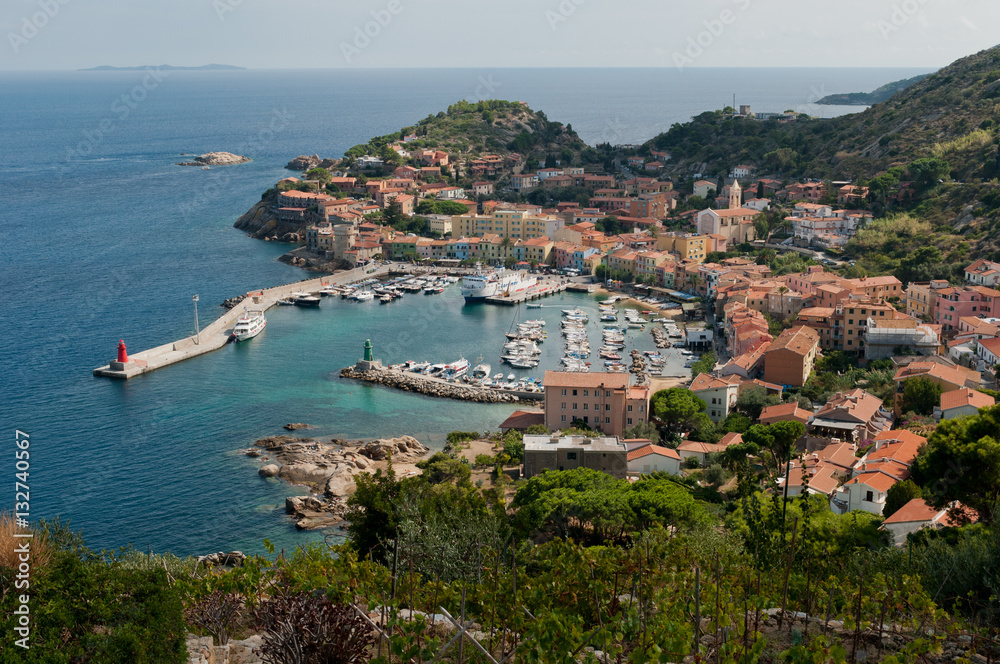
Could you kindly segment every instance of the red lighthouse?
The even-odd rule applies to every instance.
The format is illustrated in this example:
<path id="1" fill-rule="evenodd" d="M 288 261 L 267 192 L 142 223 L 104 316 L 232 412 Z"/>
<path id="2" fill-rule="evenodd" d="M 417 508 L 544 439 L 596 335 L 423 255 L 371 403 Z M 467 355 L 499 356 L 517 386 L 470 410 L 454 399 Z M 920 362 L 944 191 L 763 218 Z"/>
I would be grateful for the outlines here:
<path id="1" fill-rule="evenodd" d="M 117 350 L 118 351 L 117 358 L 117 362 L 126 363 L 130 360 L 128 360 L 126 345 L 124 341 L 120 339 L 118 343 Z"/>

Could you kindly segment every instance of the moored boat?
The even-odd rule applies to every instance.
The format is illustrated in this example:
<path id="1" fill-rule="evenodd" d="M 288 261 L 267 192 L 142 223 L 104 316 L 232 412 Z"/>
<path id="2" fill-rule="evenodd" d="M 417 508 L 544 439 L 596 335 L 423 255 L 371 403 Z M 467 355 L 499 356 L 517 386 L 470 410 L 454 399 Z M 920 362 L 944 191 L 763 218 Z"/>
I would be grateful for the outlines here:
<path id="1" fill-rule="evenodd" d="M 252 338 L 258 335 L 266 327 L 266 320 L 264 316 L 264 312 L 259 310 L 246 311 L 238 318 L 232 334 L 233 338 L 238 342 L 244 341 Z"/>

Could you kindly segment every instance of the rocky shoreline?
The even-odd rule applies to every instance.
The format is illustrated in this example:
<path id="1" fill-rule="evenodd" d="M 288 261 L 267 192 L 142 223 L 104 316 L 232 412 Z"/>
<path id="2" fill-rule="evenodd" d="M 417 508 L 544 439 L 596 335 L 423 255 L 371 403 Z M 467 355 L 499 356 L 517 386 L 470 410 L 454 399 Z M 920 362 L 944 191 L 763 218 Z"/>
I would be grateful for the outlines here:
<path id="1" fill-rule="evenodd" d="M 333 527 L 342 524 L 346 510 L 346 499 L 356 490 L 355 477 L 361 473 L 374 473 L 376 469 L 385 468 L 390 460 L 395 464 L 415 462 L 427 456 L 431 450 L 409 436 L 369 441 L 348 441 L 333 439 L 326 442 L 311 438 L 299 438 L 282 435 L 260 439 L 250 448 L 243 451 L 246 455 L 267 462 L 257 472 L 263 478 L 275 477 L 289 483 L 309 487 L 313 495 L 286 497 L 285 510 L 295 519 L 297 528 L 308 530 Z M 302 428 L 301 422 L 286 427 Z"/>
<path id="2" fill-rule="evenodd" d="M 340 377 L 367 382 L 439 398 L 447 398 L 484 403 L 516 403 L 530 399 L 506 392 L 473 386 L 466 386 L 419 378 L 413 375 L 395 371 L 383 370 L 357 371 L 352 366 L 341 370 Z M 538 399 L 543 397 L 539 392 Z"/>

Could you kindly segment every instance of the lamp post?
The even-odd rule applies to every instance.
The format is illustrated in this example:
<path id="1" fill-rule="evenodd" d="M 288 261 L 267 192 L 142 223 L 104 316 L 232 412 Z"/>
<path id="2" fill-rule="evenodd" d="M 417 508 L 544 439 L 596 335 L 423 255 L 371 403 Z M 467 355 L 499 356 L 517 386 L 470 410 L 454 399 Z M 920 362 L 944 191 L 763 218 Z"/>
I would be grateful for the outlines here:
<path id="1" fill-rule="evenodd" d="M 196 294 L 192 296 L 192 300 L 194 304 L 194 315 L 196 330 L 196 343 L 200 345 L 200 334 L 198 314 L 197 308 L 197 304 L 199 300 L 199 296 Z"/>

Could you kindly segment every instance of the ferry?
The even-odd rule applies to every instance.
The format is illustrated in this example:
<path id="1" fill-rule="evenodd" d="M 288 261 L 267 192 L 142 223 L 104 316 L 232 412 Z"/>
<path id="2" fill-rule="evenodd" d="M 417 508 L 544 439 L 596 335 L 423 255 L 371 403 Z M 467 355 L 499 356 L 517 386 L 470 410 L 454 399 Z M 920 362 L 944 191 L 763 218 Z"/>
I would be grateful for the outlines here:
<path id="1" fill-rule="evenodd" d="M 501 295 L 506 296 L 525 291 L 536 284 L 536 278 L 524 272 L 509 270 L 504 268 L 494 269 L 484 271 L 478 264 L 476 272 L 463 278 L 461 292 L 467 303 L 483 301 L 487 298 Z"/>
<path id="2" fill-rule="evenodd" d="M 263 311 L 258 310 L 246 311 L 238 318 L 232 334 L 233 338 L 238 342 L 244 341 L 252 338 L 258 335 L 266 327 L 266 321 Z"/>

